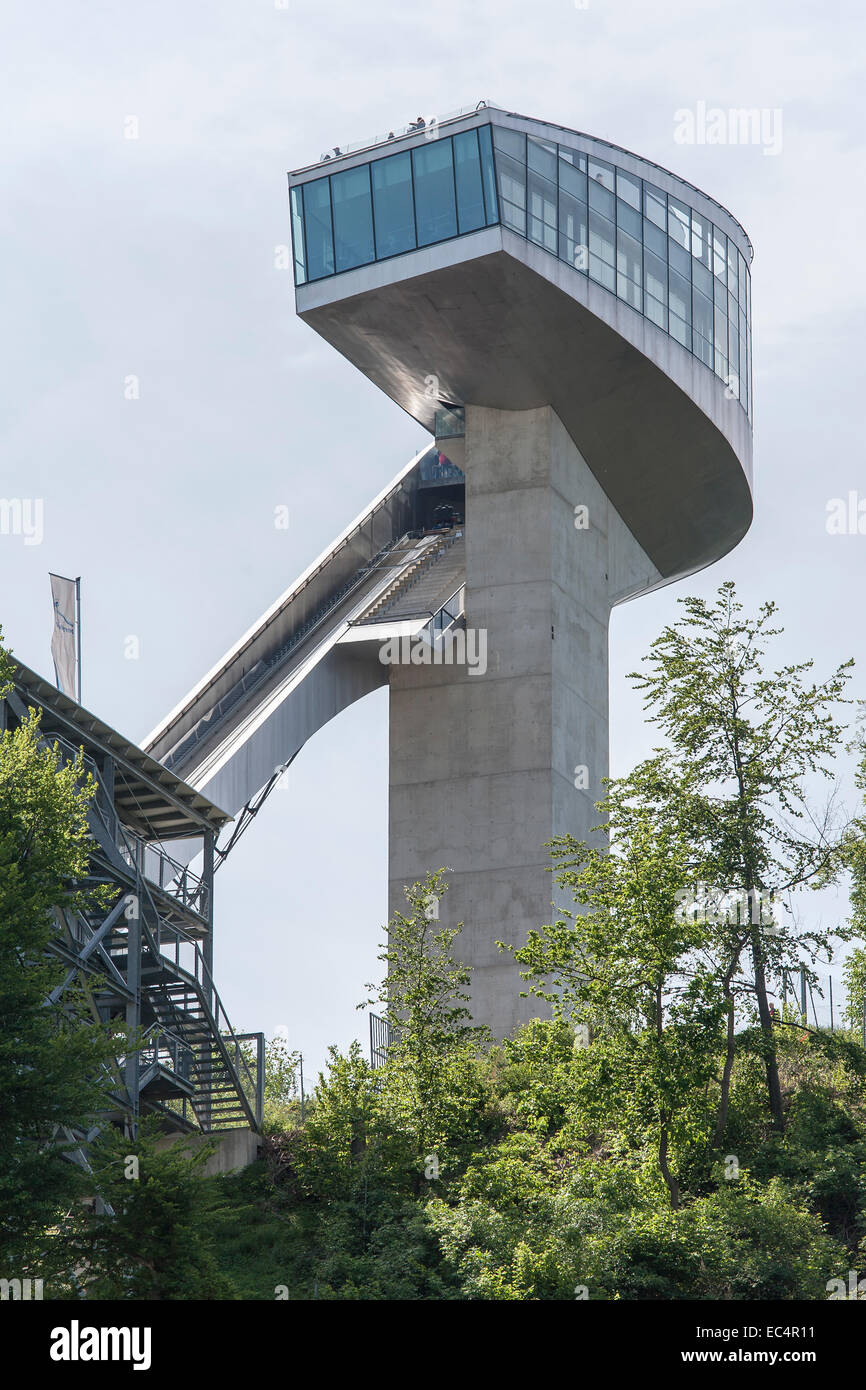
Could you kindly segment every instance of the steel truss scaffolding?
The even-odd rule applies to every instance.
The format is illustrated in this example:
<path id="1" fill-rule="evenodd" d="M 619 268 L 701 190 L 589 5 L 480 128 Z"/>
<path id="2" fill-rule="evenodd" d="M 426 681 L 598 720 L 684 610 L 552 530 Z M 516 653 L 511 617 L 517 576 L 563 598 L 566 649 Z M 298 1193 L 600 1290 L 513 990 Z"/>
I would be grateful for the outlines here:
<path id="1" fill-rule="evenodd" d="M 33 709 L 41 711 L 41 731 L 45 745 L 57 745 L 68 762 L 80 752 L 97 788 L 88 814 L 92 845 L 87 878 L 74 886 L 86 889 L 105 884 L 116 891 L 108 910 L 57 911 L 58 935 L 54 949 L 67 966 L 66 975 L 47 1001 L 60 1008 L 73 989 L 84 988 L 95 1027 L 121 1020 L 138 1047 L 116 1057 L 106 1077 L 105 1108 L 88 1134 L 74 1135 L 86 1163 L 86 1145 L 105 1123 L 119 1124 L 134 1136 L 140 1115 L 157 1114 L 167 1131 L 212 1134 L 239 1128 L 260 1130 L 263 1104 L 264 1035 L 235 1033 L 213 981 L 213 885 L 216 835 L 230 818 L 207 799 L 34 672 L 18 664 L 13 689 L 0 704 L 0 728 L 14 728 Z M 173 842 L 201 842 L 192 856 L 184 843 L 182 861 L 170 852 Z"/>

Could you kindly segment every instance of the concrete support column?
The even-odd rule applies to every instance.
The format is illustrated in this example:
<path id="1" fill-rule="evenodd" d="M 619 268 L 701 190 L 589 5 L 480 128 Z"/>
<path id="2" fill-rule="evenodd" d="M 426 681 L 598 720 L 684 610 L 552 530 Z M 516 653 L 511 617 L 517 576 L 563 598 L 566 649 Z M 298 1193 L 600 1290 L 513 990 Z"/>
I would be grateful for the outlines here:
<path id="1" fill-rule="evenodd" d="M 207 933 L 201 945 L 203 958 L 210 976 L 206 984 L 206 990 L 209 1006 L 213 1011 L 214 1003 L 212 988 L 214 961 L 213 927 L 214 929 L 213 892 L 215 861 L 215 846 L 216 836 L 214 832 L 208 831 L 203 836 L 203 859 L 202 878 L 205 896 L 205 913 L 208 926 Z"/>
<path id="2" fill-rule="evenodd" d="M 134 1037 L 141 1030 L 142 956 L 142 924 L 141 915 L 143 908 L 144 844 L 139 842 L 136 857 L 136 875 L 133 911 L 126 914 L 127 939 L 127 958 L 126 981 L 132 997 L 127 1003 L 125 1013 L 125 1024 Z M 139 1078 L 140 1057 L 136 1051 L 127 1054 L 124 1079 L 131 1103 L 131 1110 L 128 1121 L 131 1138 L 136 1138 L 140 1111 Z"/>
<path id="3" fill-rule="evenodd" d="M 550 920 L 555 889 L 546 842 L 564 833 L 588 840 L 608 767 L 608 624 L 612 605 L 659 582 L 660 576 L 610 503 L 556 414 L 548 407 L 518 412 L 466 406 L 466 507 L 467 627 L 479 633 L 467 651 L 487 654 L 484 665 L 392 666 L 390 710 L 390 911 L 403 907 L 403 885 L 447 865 L 450 888 L 440 907 L 440 920 L 465 924 L 457 952 L 473 969 L 473 1016 L 499 1036 L 544 1010 L 538 1001 L 519 998 L 520 975 L 495 940 L 522 944 L 529 930 Z"/>

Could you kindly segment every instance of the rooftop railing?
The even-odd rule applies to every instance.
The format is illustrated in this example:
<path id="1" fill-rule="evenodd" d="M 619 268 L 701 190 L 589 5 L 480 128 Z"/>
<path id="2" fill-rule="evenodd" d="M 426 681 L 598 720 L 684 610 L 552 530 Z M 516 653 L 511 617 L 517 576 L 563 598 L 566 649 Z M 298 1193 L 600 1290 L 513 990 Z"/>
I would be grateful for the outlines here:
<path id="1" fill-rule="evenodd" d="M 415 120 L 380 135 L 376 135 L 363 140 L 351 142 L 344 145 L 336 145 L 319 156 L 319 163 L 325 162 L 390 143 L 405 136 L 424 132 L 429 139 L 434 139 L 440 126 L 487 108 L 499 109 L 496 104 L 486 99 L 482 99 L 476 105 L 459 108 L 442 115 L 418 116 Z"/>

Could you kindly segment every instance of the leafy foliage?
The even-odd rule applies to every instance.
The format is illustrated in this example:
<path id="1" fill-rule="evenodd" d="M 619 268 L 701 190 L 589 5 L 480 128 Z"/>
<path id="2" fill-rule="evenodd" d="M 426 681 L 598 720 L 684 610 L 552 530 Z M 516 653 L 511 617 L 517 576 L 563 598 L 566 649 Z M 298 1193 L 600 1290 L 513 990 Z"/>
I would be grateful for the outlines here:
<path id="1" fill-rule="evenodd" d="M 232 1281 L 219 1271 L 210 1247 L 210 1235 L 204 1221 L 205 1189 L 198 1172 L 214 1147 L 203 1144 L 190 1154 L 182 1141 L 161 1147 L 159 1127 L 155 1121 L 143 1121 L 134 1142 L 112 1127 L 105 1131 L 91 1150 L 91 1190 L 95 1197 L 68 1222 L 62 1241 L 68 1267 L 77 1271 L 74 1292 L 89 1299 L 194 1300 L 234 1297 Z"/>
<path id="2" fill-rule="evenodd" d="M 23 1266 L 41 1256 L 45 1233 L 81 1194 L 81 1173 L 63 1157 L 71 1146 L 63 1128 L 87 1127 L 103 1103 L 103 1064 L 113 1056 L 115 1046 L 105 1030 L 93 1026 L 84 993 L 73 984 L 64 994 L 63 1007 L 46 1005 L 50 994 L 64 982 L 68 967 L 50 950 L 63 936 L 58 912 L 77 908 L 83 899 L 72 885 L 85 876 L 88 860 L 87 808 L 94 788 L 79 759 L 66 763 L 57 746 L 44 746 L 38 713 L 31 711 L 28 718 L 0 735 L 0 1113 L 0 1227 L 3 1253 L 8 1263 Z M 9 688 L 14 667 L 0 644 L 0 694 Z"/>

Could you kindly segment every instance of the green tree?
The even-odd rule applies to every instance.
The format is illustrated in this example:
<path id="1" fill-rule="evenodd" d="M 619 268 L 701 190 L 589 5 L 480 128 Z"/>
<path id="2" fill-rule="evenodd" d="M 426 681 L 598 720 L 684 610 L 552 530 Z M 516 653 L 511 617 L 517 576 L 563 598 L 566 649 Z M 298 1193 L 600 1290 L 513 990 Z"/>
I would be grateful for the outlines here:
<path id="1" fill-rule="evenodd" d="M 529 935 L 526 945 L 513 953 L 533 993 L 551 1002 L 555 1015 L 573 1023 L 587 1048 L 577 1084 L 584 1114 L 637 1136 L 651 1135 L 655 1154 L 673 1209 L 680 1205 L 680 1182 L 675 1169 L 675 1152 L 703 1138 L 706 1121 L 705 1089 L 714 1075 L 721 1049 L 725 1000 L 717 979 L 701 957 L 708 931 L 704 923 L 679 910 L 680 893 L 688 871 L 688 851 L 671 827 L 657 827 L 646 812 L 626 820 L 614 813 L 605 828 L 611 837 L 610 853 L 563 838 L 553 843 L 554 858 L 562 861 L 557 883 L 571 889 L 580 909 Z"/>
<path id="2" fill-rule="evenodd" d="M 851 873 L 851 934 L 862 943 L 866 938 L 866 813 L 863 809 L 851 826 L 846 844 L 846 861 Z M 866 947 L 862 944 L 853 949 L 842 968 L 847 991 L 847 1020 L 852 1028 L 862 1028 L 866 1006 Z M 855 782 L 862 793 L 866 793 L 866 737 L 860 729 L 855 745 L 861 753 Z"/>
<path id="3" fill-rule="evenodd" d="M 218 1270 L 212 1248 L 209 1228 L 215 1213 L 207 1202 L 200 1170 L 215 1146 L 204 1144 L 190 1152 L 181 1141 L 160 1149 L 160 1124 L 154 1119 L 142 1120 L 134 1142 L 112 1127 L 101 1134 L 91 1150 L 91 1190 L 98 1200 L 70 1216 L 63 1244 L 77 1272 L 77 1284 L 87 1299 L 178 1300 L 224 1299 L 236 1296 L 230 1280 Z"/>
<path id="4" fill-rule="evenodd" d="M 89 847 L 87 810 L 94 788 L 80 758 L 68 763 L 57 746 L 45 746 L 38 712 L 32 711 L 19 725 L 0 734 L 0 1108 L 0 1229 L 6 1262 L 39 1262 L 45 1249 L 45 1233 L 81 1194 L 81 1171 L 68 1161 L 70 1142 L 64 1129 L 88 1128 L 104 1103 L 104 1065 L 113 1056 L 115 1045 L 104 1029 L 94 1025 L 83 989 L 70 988 L 64 993 L 62 1007 L 47 1005 L 49 994 L 64 981 L 68 968 L 52 950 L 63 937 L 58 912 L 82 907 L 83 895 L 74 885 L 87 874 Z M 9 691 L 14 667 L 0 644 L 0 696 Z"/>
<path id="5" fill-rule="evenodd" d="M 843 967 L 843 977 L 846 987 L 847 998 L 846 1003 L 846 1016 L 849 1026 L 853 1029 L 862 1029 L 866 1007 L 866 947 L 858 946 L 853 949 L 845 961 Z"/>
<path id="6" fill-rule="evenodd" d="M 419 1159 L 457 1135 L 478 1104 L 476 1058 L 489 1039 L 488 1030 L 472 1025 L 467 988 L 472 974 L 469 967 L 455 960 L 451 949 L 463 926 L 437 928 L 438 903 L 447 889 L 443 869 L 404 889 L 410 913 L 396 913 L 389 925 L 387 941 L 377 958 L 386 965 L 386 978 L 366 1002 L 386 1009 L 394 1033 L 382 1079 L 396 1121 L 410 1134 Z"/>
<path id="7" fill-rule="evenodd" d="M 652 718 L 665 734 L 669 746 L 616 785 L 619 799 L 650 806 L 658 818 L 674 823 L 691 849 L 693 877 L 726 892 L 741 894 L 747 910 L 722 926 L 717 941 L 720 969 L 728 1000 L 728 1036 L 719 1112 L 718 1134 L 724 1133 L 730 1072 L 733 1063 L 735 1004 L 745 990 L 737 980 L 746 959 L 750 962 L 748 994 L 757 1009 L 770 1109 L 776 1129 L 785 1126 L 768 983 L 806 952 L 814 960 L 818 950 L 828 950 L 833 931 L 799 927 L 787 913 L 765 922 L 761 904 L 806 885 L 825 881 L 839 870 L 844 837 L 833 823 L 832 800 L 819 816 L 810 807 L 808 779 L 814 773 L 828 777 L 844 731 L 834 711 L 843 698 L 852 662 L 844 663 L 823 683 L 811 680 L 812 661 L 765 670 L 766 646 L 781 630 L 770 625 L 777 606 L 765 602 L 754 617 L 745 616 L 732 582 L 726 582 L 712 604 L 696 597 L 680 600 L 687 616 L 666 628 L 652 644 L 642 673 L 632 673 Z"/>

